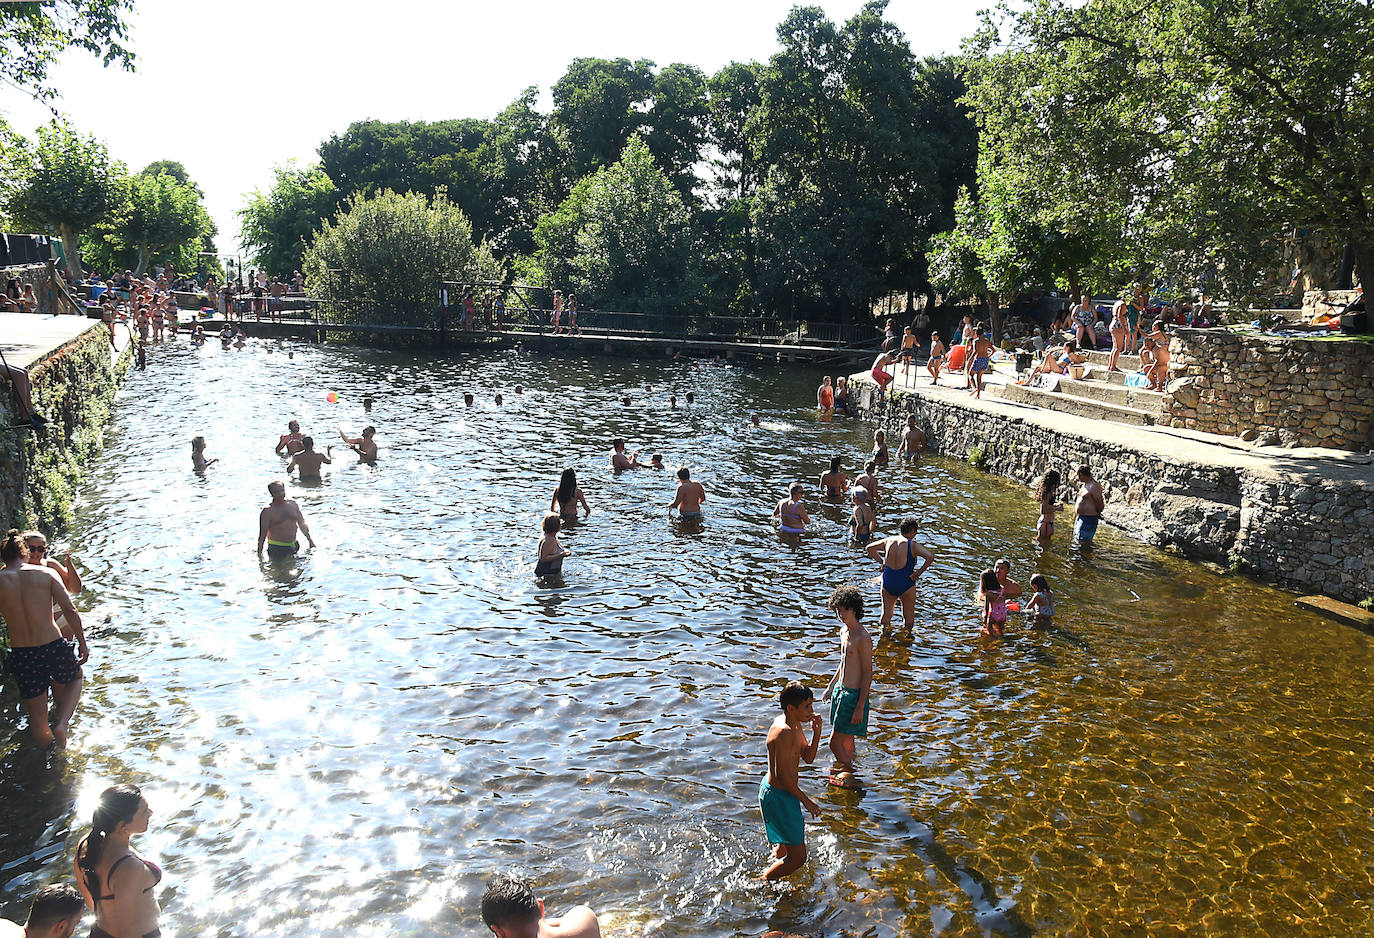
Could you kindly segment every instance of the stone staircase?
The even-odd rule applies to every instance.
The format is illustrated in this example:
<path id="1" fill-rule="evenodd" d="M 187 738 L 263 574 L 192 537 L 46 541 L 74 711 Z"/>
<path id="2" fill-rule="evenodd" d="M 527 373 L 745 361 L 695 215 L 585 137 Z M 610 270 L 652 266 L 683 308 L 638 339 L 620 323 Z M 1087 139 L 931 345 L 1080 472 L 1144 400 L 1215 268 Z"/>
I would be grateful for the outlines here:
<path id="1" fill-rule="evenodd" d="M 1012 384 L 990 386 L 987 391 L 990 395 L 1018 403 L 1083 417 L 1136 426 L 1152 426 L 1162 411 L 1163 393 L 1126 386 L 1124 372 L 1107 372 L 1108 352 L 1089 352 L 1088 370 L 1082 379 L 1061 376 L 1057 390 L 1052 391 Z M 1141 366 L 1138 356 L 1121 355 L 1118 368 L 1133 372 Z"/>

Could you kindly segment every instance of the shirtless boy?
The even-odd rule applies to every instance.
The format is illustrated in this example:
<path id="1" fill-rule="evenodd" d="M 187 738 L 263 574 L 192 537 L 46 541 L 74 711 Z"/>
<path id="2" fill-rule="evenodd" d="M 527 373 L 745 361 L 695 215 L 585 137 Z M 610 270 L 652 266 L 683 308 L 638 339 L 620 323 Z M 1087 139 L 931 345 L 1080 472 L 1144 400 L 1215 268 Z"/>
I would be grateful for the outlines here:
<path id="1" fill-rule="evenodd" d="M 685 519 L 700 518 L 702 514 L 701 505 L 706 498 L 704 490 L 700 483 L 691 480 L 689 468 L 682 466 L 678 471 L 679 483 L 674 501 L 669 505 L 668 510 L 670 515 L 674 508 L 678 509 L 680 518 Z"/>
<path id="2" fill-rule="evenodd" d="M 870 460 L 865 465 L 865 472 L 854 480 L 854 486 L 865 488 L 868 494 L 870 506 L 876 511 L 876 505 L 879 500 L 879 491 L 876 473 L 877 466 L 874 460 Z"/>
<path id="3" fill-rule="evenodd" d="M 299 469 L 301 480 L 321 480 L 321 465 L 326 464 L 332 464 L 332 447 L 327 447 L 326 453 L 322 454 L 314 450 L 314 442 L 312 437 L 306 435 L 303 440 L 304 449 L 292 456 L 286 467 L 286 471 L 289 476 L 294 469 Z"/>
<path id="4" fill-rule="evenodd" d="M 916 338 L 911 326 L 907 326 L 904 331 L 900 348 L 898 352 L 903 370 L 903 378 L 908 377 L 916 354 Z"/>
<path id="5" fill-rule="evenodd" d="M 944 362 L 947 349 L 942 342 L 938 332 L 932 332 L 930 355 L 927 366 L 928 372 L 931 376 L 933 385 L 938 384 L 939 374 Z"/>
<path id="6" fill-rule="evenodd" d="M 585 905 L 575 907 L 559 918 L 546 918 L 543 900 L 536 899 L 529 882 L 513 876 L 499 876 L 490 883 L 481 903 L 481 912 L 484 923 L 497 938 L 600 938 L 601 934 L 596 914 Z"/>
<path id="7" fill-rule="evenodd" d="M 900 601 L 903 611 L 903 621 L 908 629 L 914 628 L 915 602 L 915 582 L 928 568 L 935 558 L 928 550 L 913 540 L 919 526 L 915 517 L 901 520 L 899 528 L 900 535 L 873 542 L 867 549 L 871 558 L 882 562 L 882 595 L 883 609 L 879 627 L 886 628 L 891 624 L 896 604 Z M 915 567 L 917 558 L 923 560 L 920 568 Z"/>
<path id="8" fill-rule="evenodd" d="M 759 788 L 759 801 L 769 843 L 773 845 L 773 862 L 761 876 L 766 880 L 778 880 L 802 868 L 807 859 L 803 807 L 815 817 L 819 817 L 820 807 L 799 788 L 799 767 L 802 760 L 812 764 L 817 754 L 823 719 L 815 712 L 813 691 L 798 682 L 791 682 L 782 690 L 780 697 L 781 715 L 775 718 L 767 734 L 768 771 Z M 812 736 L 808 743 L 803 727 L 810 724 Z"/>
<path id="9" fill-rule="evenodd" d="M 857 587 L 848 585 L 835 589 L 826 607 L 834 612 L 841 623 L 839 634 L 841 660 L 836 672 L 822 695 L 822 701 L 830 700 L 832 731 L 828 745 L 836 760 L 828 780 L 836 787 L 854 788 L 862 787 L 854 775 L 855 738 L 867 735 L 873 666 L 873 641 L 861 623 L 863 612 L 862 595 Z"/>
<path id="10" fill-rule="evenodd" d="M 926 438 L 923 432 L 917 428 L 915 416 L 909 416 L 907 422 L 907 429 L 903 435 L 897 456 L 908 461 L 915 461 L 925 446 Z"/>
<path id="11" fill-rule="evenodd" d="M 293 456 L 304 448 L 303 439 L 298 421 L 292 419 L 288 425 L 288 434 L 281 435 L 275 450 L 277 455 Z"/>
<path id="12" fill-rule="evenodd" d="M 267 486 L 273 502 L 260 512 L 260 531 L 257 543 L 257 553 L 261 558 L 266 543 L 269 558 L 276 560 L 292 556 L 298 551 L 299 545 L 296 537 L 298 529 L 305 534 L 311 548 L 316 546 L 297 502 L 285 498 L 285 487 L 282 481 L 273 481 Z"/>
<path id="13" fill-rule="evenodd" d="M 974 382 L 974 398 L 981 398 L 984 376 L 990 369 L 990 360 L 993 350 L 992 343 L 986 334 L 979 334 L 975 339 L 972 352 L 973 358 L 970 373 Z"/>
<path id="14" fill-rule="evenodd" d="M 70 720 L 78 704 L 82 687 L 81 667 L 90 656 L 80 617 L 59 574 L 45 566 L 27 565 L 28 550 L 18 530 L 10 529 L 0 544 L 0 615 L 6 623 L 10 648 L 8 665 L 17 680 L 19 695 L 27 710 L 30 731 L 39 748 L 66 747 Z M 59 609 L 78 640 L 76 653 L 62 637 L 53 617 L 54 605 Z M 48 716 L 48 688 L 52 689 L 56 723 L 50 728 Z"/>
<path id="15" fill-rule="evenodd" d="M 365 427 L 360 437 L 350 438 L 340 429 L 340 435 L 343 442 L 351 448 L 359 457 L 360 461 L 372 464 L 376 462 L 378 454 L 378 448 L 375 442 L 375 427 L 369 425 Z"/>

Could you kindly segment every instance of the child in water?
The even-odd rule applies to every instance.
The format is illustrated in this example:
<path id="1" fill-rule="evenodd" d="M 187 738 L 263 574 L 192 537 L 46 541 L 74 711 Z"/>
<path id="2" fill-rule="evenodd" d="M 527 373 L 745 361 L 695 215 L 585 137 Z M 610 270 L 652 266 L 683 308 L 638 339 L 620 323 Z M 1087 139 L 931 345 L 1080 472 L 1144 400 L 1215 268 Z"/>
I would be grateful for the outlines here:
<path id="1" fill-rule="evenodd" d="M 561 576 L 563 559 L 570 555 L 570 551 L 561 547 L 557 535 L 561 527 L 561 521 L 557 514 L 550 513 L 545 516 L 542 526 L 543 536 L 539 542 L 535 572 L 536 577 Z"/>
<path id="2" fill-rule="evenodd" d="M 202 472 L 219 460 L 217 459 L 205 459 L 205 452 L 206 442 L 204 436 L 195 436 L 191 442 L 191 451 L 194 471 L 198 472 Z"/>
<path id="3" fill-rule="evenodd" d="M 779 530 L 784 533 L 790 533 L 797 534 L 804 533 L 805 527 L 811 520 L 803 502 L 805 486 L 798 482 L 790 485 L 790 498 L 781 500 L 778 504 L 773 514 L 781 520 Z"/>
<path id="4" fill-rule="evenodd" d="M 861 486 L 855 486 L 850 493 L 854 504 L 850 525 L 851 537 L 854 542 L 862 545 L 867 543 L 873 535 L 873 527 L 875 520 L 875 515 L 872 509 L 868 504 L 868 490 Z"/>
<path id="5" fill-rule="evenodd" d="M 1002 587 L 995 571 L 990 568 L 983 571 L 981 575 L 980 589 L 983 603 L 983 626 L 980 633 L 985 636 L 998 638 L 1002 637 L 1007 617 L 1007 609 Z"/>
<path id="6" fill-rule="evenodd" d="M 1035 491 L 1035 498 L 1040 504 L 1040 513 L 1037 523 L 1037 537 L 1042 544 L 1048 544 L 1053 537 L 1055 522 L 1054 516 L 1062 507 L 1058 499 L 1058 490 L 1062 480 L 1056 470 L 1047 470 L 1037 485 Z"/>
<path id="7" fill-rule="evenodd" d="M 873 667 L 873 643 L 870 635 L 862 625 L 863 607 L 862 594 L 856 586 L 848 585 L 834 590 L 827 607 L 835 613 L 841 624 L 839 635 L 840 663 L 821 699 L 831 701 L 831 717 L 832 733 L 828 744 L 835 759 L 829 778 L 830 785 L 845 788 L 862 788 L 855 775 L 856 737 L 867 736 Z"/>
<path id="8" fill-rule="evenodd" d="M 1034 616 L 1032 628 L 1037 629 L 1043 629 L 1051 627 L 1054 610 L 1054 598 L 1046 577 L 1042 574 L 1037 573 L 1031 577 L 1030 584 L 1035 591 L 1028 604 L 1028 610 L 1033 610 Z"/>

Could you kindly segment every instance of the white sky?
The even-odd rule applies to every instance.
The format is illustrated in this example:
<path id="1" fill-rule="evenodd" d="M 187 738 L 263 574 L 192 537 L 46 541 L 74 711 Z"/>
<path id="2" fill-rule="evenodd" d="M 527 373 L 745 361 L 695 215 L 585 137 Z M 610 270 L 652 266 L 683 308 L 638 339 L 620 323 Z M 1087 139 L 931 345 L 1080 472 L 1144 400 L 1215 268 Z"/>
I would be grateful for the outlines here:
<path id="1" fill-rule="evenodd" d="M 660 67 L 676 61 L 696 65 L 709 75 L 732 60 L 765 60 L 777 50 L 776 28 L 793 5 L 789 0 L 694 0 L 677 4 L 652 0 L 451 0 L 371 2 L 300 0 L 237 0 L 229 5 L 180 0 L 135 0 L 130 44 L 137 56 L 136 72 L 102 68 L 90 54 L 69 52 L 50 76 L 62 96 L 56 106 L 82 131 L 104 139 L 114 157 L 136 170 L 156 159 L 180 160 L 205 193 L 207 207 L 219 228 L 218 247 L 229 254 L 237 247 L 237 212 L 247 192 L 270 184 L 272 165 L 290 159 L 313 163 L 319 143 L 357 120 L 429 120 L 494 116 L 525 87 L 538 84 L 545 95 L 572 59 L 585 56 L 648 58 Z M 973 31 L 984 0 L 891 0 L 886 16 L 903 30 L 917 56 L 957 52 L 961 38 Z M 27 135 L 49 118 L 45 109 L 8 91 L 0 94 L 0 110 L 15 129 Z M 820 0 L 819 4 L 838 25 L 860 9 L 863 0 Z"/>

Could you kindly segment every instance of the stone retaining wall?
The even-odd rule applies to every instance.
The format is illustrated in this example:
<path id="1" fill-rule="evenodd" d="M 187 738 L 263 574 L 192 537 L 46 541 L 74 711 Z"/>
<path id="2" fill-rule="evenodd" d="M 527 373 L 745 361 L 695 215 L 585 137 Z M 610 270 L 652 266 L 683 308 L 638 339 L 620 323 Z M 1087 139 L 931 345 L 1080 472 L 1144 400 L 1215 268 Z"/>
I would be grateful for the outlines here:
<path id="1" fill-rule="evenodd" d="M 49 533 L 68 524 L 81 480 L 92 458 L 100 451 L 119 381 L 131 365 L 132 343 L 127 343 L 117 362 L 112 358 L 108 329 L 100 324 L 29 369 L 36 406 L 51 420 L 45 436 L 40 437 L 29 431 L 0 431 L 0 511 L 5 527 L 34 527 Z M 0 420 L 7 427 L 20 422 L 11 395 L 0 393 Z"/>
<path id="2" fill-rule="evenodd" d="M 965 460 L 976 454 L 985 470 L 1031 485 L 1051 467 L 1063 476 L 1062 496 L 1072 498 L 1077 488 L 1073 473 L 1079 464 L 1089 464 L 1108 501 L 1103 521 L 1147 543 L 1180 551 L 1184 556 L 1221 565 L 1243 567 L 1264 580 L 1354 603 L 1374 595 L 1374 469 L 1360 479 L 1332 480 L 1316 474 L 1267 474 L 1262 477 L 1230 467 L 1191 463 L 1056 430 L 1024 415 L 991 412 L 956 401 L 918 394 L 893 394 L 891 402 L 874 405 L 872 385 L 860 386 L 859 405 L 870 421 L 886 428 L 892 440 L 901 435 L 908 415 L 914 415 L 933 452 Z M 1027 511 L 1034 511 L 1028 494 Z"/>
<path id="3" fill-rule="evenodd" d="M 1239 335 L 1223 330 L 1176 329 L 1170 343 L 1170 380 L 1163 404 L 1161 424 L 1228 435 L 1253 434 L 1272 444 L 1364 450 L 1374 447 L 1374 341 L 1330 341 Z"/>

